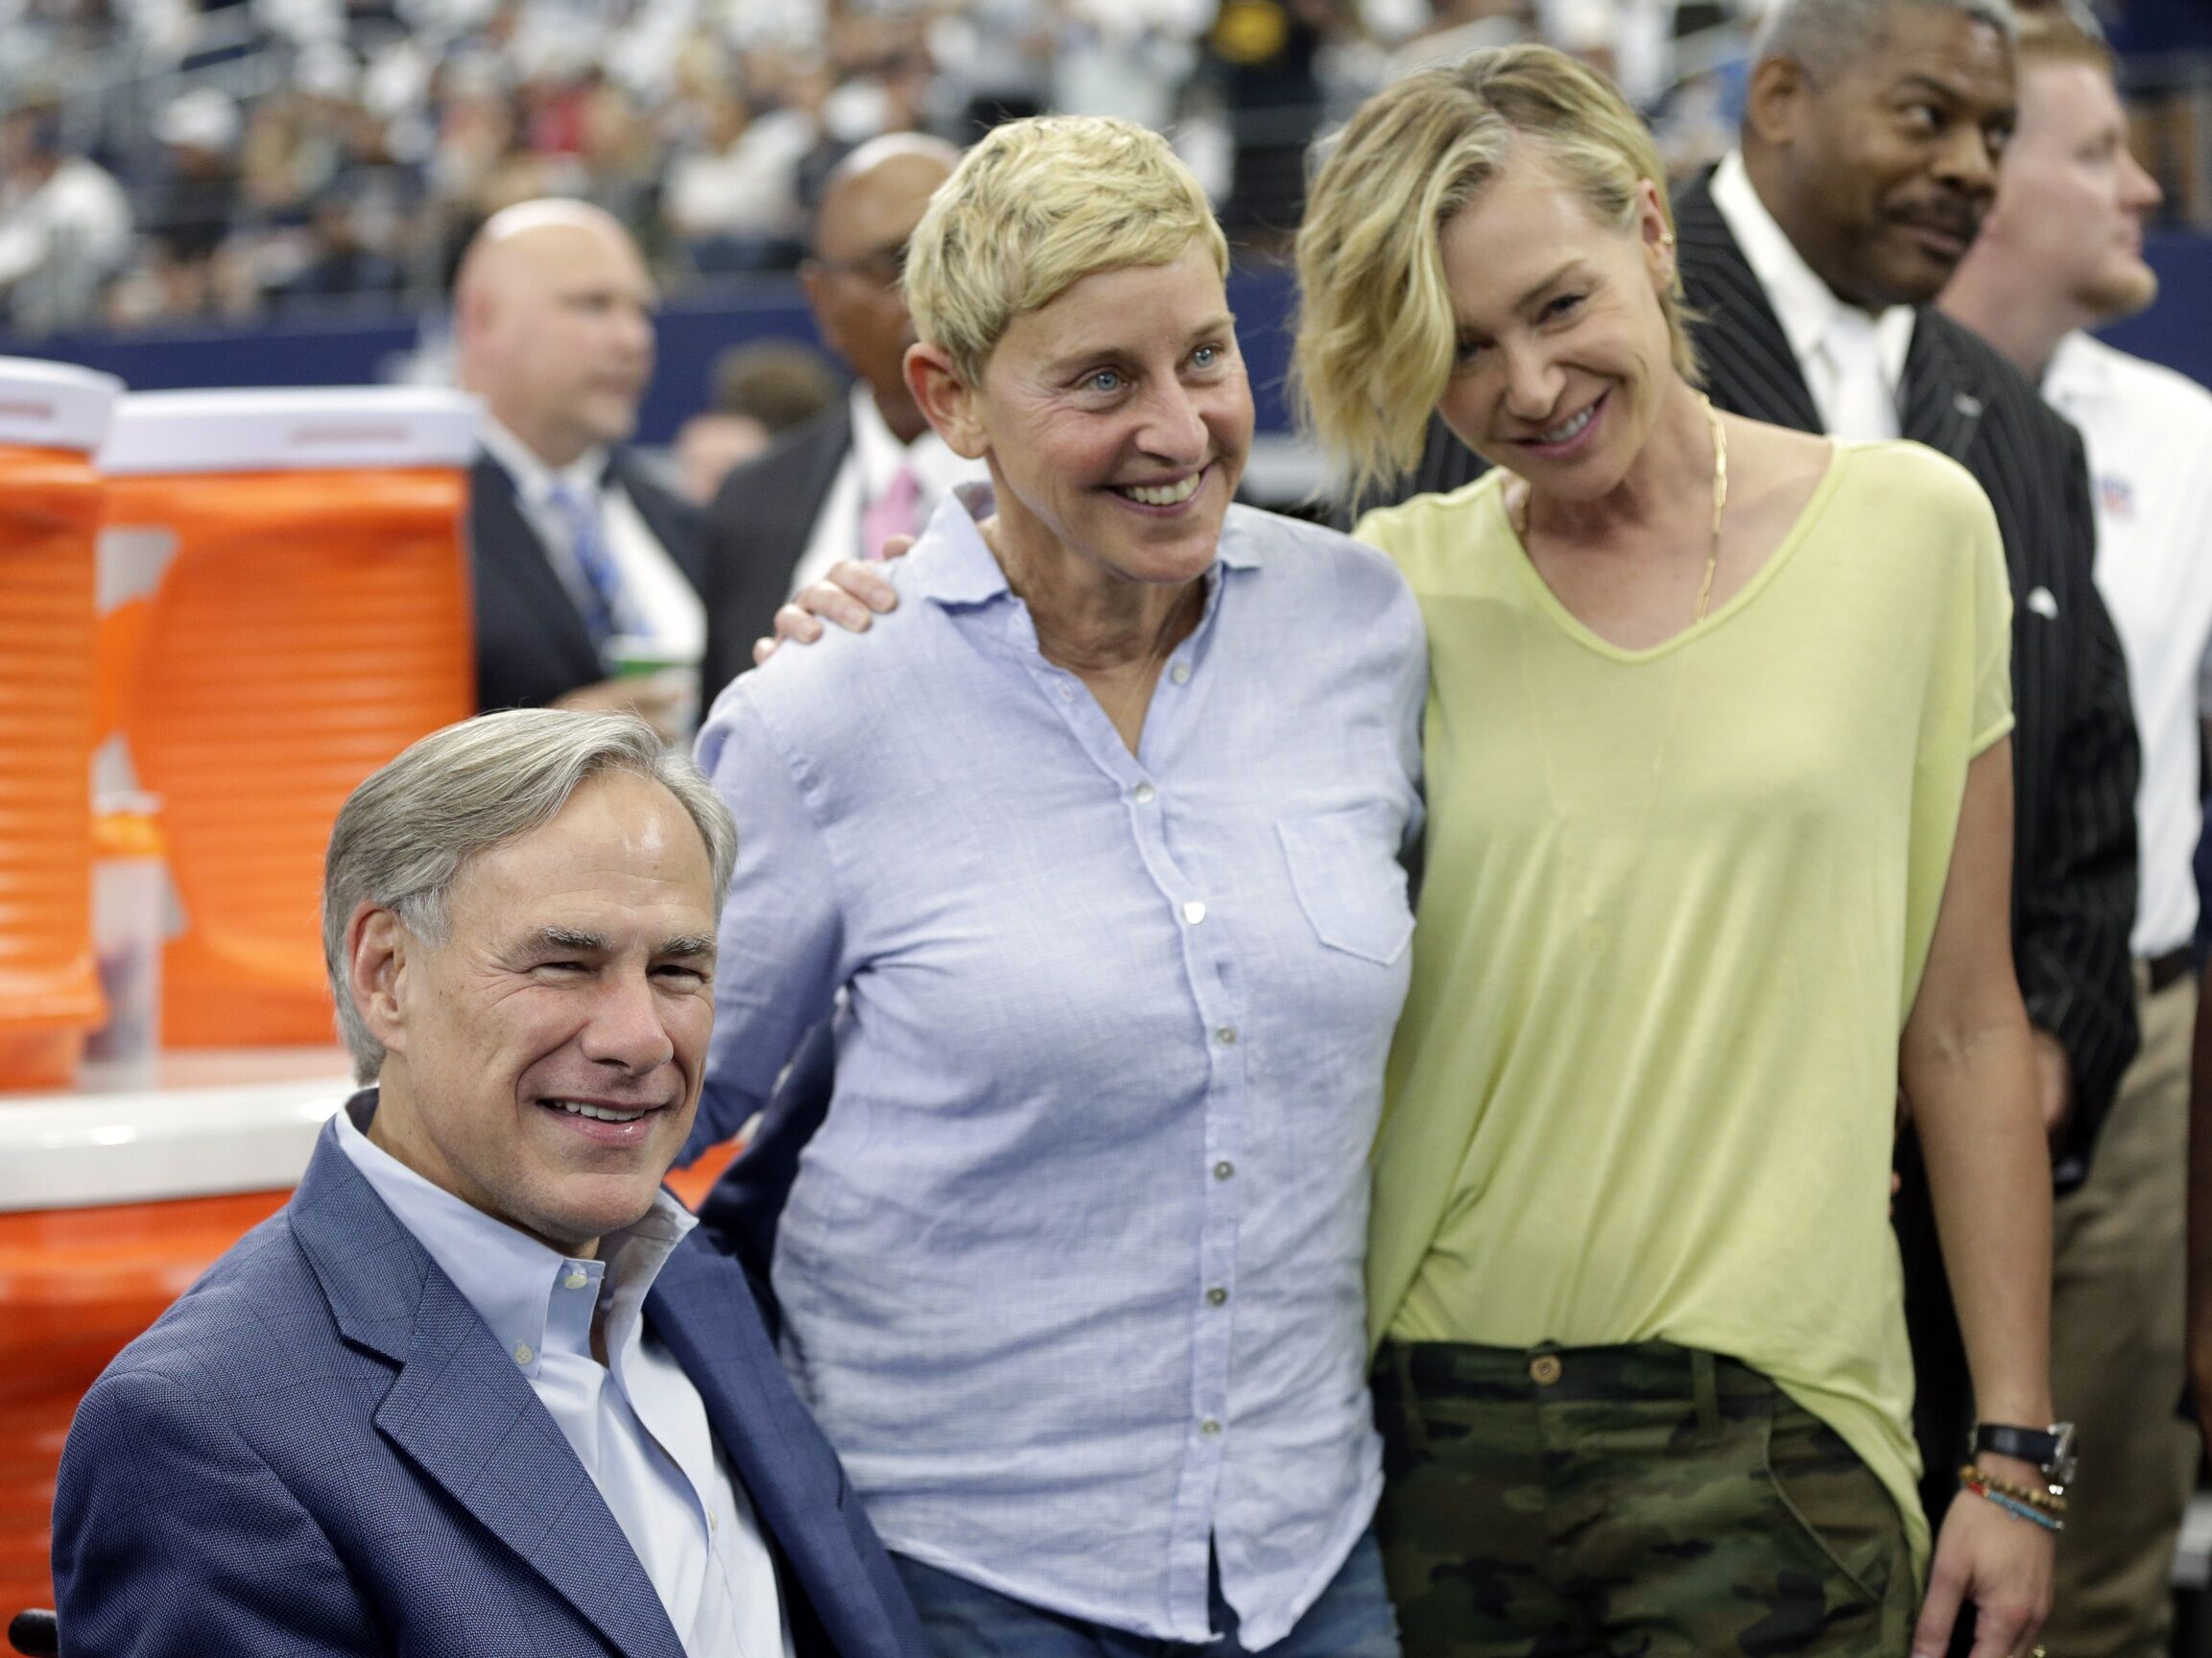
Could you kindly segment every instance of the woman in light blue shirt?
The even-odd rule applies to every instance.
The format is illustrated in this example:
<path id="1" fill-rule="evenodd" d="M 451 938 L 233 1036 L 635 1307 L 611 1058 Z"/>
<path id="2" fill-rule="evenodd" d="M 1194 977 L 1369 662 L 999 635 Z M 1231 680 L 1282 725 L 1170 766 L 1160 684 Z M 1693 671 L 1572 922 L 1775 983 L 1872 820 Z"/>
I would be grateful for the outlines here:
<path id="1" fill-rule="evenodd" d="M 806 1031 L 836 1012 L 836 1091 L 783 1209 L 773 1269 L 789 1362 L 898 1562 L 940 1654 L 1053 1657 L 1195 1648 L 1292 1658 L 1391 1658 L 1397 1642 L 1368 1527 L 1381 1478 L 1362 1360 L 1367 1168 L 1390 1035 L 1406 988 L 1411 912 L 1398 854 L 1416 838 L 1424 647 L 1415 602 L 1386 559 L 1332 533 L 1231 506 L 1254 418 L 1224 287 L 1227 252 L 1199 187 L 1157 136 L 1119 121 L 1056 117 L 1002 127 L 970 153 L 916 229 L 909 258 L 910 384 L 940 436 L 988 467 L 992 485 L 945 501 L 892 577 L 904 602 L 873 632 L 782 654 L 723 694 L 701 738 L 700 757 L 739 822 L 740 862 L 723 920 L 714 1045 L 698 1143 L 732 1133 L 762 1105 Z"/>

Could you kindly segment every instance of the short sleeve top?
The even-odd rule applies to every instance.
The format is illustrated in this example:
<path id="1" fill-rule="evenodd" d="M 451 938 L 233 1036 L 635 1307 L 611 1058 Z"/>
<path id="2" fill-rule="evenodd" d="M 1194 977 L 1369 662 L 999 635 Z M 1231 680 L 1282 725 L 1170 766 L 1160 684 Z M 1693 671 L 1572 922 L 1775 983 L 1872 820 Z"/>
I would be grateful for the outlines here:
<path id="1" fill-rule="evenodd" d="M 1918 444 L 1838 444 L 1798 522 L 1748 584 L 1703 623 L 1651 650 L 1621 650 L 1583 627 L 1544 585 L 1507 517 L 1499 475 L 1368 515 L 1359 534 L 1393 556 L 1417 593 L 1432 648 L 1425 737 L 1429 818 L 1413 985 L 1394 1046 L 1378 1150 L 1368 1284 L 1372 1334 L 1511 1346 L 1668 1340 L 1734 1357 L 1764 1372 L 1849 1440 L 1919 1527 L 1898 1258 L 1886 1221 L 1899 1038 L 1929 953 L 1971 759 L 2010 731 L 2009 590 L 1998 528 L 1987 501 L 1964 470 Z"/>

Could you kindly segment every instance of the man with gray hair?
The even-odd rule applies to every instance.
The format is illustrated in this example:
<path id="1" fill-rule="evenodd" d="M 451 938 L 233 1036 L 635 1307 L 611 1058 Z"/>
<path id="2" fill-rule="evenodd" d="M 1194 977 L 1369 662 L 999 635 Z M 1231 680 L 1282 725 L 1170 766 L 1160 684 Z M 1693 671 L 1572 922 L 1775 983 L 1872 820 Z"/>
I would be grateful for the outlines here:
<path id="1" fill-rule="evenodd" d="M 691 1235 L 696 1222 L 659 1185 L 696 1113 L 710 1029 L 717 918 L 736 855 L 731 819 L 697 771 L 634 717 L 533 710 L 485 716 L 425 737 L 358 788 L 339 815 L 326 861 L 325 961 L 362 1089 L 323 1130 L 297 1193 L 114 1362 L 81 1406 L 64 1453 L 56 1499 L 54 1574 L 66 1649 L 143 1655 L 619 1653 L 626 1658 L 923 1658 L 916 1620 L 828 1444 L 790 1388 L 739 1267 Z"/>

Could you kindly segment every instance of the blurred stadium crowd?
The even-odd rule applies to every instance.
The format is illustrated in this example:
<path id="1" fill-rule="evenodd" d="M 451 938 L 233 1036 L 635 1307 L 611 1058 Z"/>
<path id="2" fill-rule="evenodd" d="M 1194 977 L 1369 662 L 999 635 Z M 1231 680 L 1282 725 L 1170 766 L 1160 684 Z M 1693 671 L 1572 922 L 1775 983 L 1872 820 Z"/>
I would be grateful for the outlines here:
<path id="1" fill-rule="evenodd" d="M 1267 255 L 1296 225 L 1309 138 L 1406 65 L 1512 38 L 1543 37 L 1603 64 L 1655 123 L 1672 163 L 1685 168 L 1719 154 L 1732 127 L 1746 46 L 1759 0 L 0 0 L 0 299 L 10 334 L 398 309 L 436 302 L 471 230 L 499 206 L 545 194 L 583 197 L 629 224 L 671 292 L 795 265 L 814 190 L 841 154 L 877 132 L 913 129 L 965 140 L 998 118 L 1048 109 L 1122 114 L 1174 132 L 1247 252 Z M 2176 14 L 2143 31 L 2174 87 L 2179 173 L 2168 194 L 2183 216 L 2202 215 L 2202 191 L 2192 187 L 2207 133 L 2194 124 L 2212 42 L 2188 37 L 2200 0 L 2129 0 L 2139 12 Z"/>

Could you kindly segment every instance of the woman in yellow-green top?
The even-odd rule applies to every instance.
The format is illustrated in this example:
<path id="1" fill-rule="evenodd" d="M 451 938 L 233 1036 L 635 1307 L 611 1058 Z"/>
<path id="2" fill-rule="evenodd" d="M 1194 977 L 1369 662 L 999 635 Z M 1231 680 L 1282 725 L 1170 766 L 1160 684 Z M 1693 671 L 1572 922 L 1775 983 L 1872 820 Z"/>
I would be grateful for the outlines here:
<path id="1" fill-rule="evenodd" d="M 1299 382 L 1314 426 L 1363 484 L 1411 462 L 1430 409 L 1498 468 L 1469 487 L 1368 515 L 1359 533 L 1393 555 L 1418 593 L 1429 634 L 1428 832 L 1411 997 L 1397 1033 L 1376 1161 L 1368 1282 L 1387 1484 L 1378 1525 L 1410 1654 L 1904 1652 L 1928 1555 L 1909 1419 L 1913 1383 L 1886 1197 L 1899 1086 L 1921 1127 L 1984 1421 L 2047 1426 L 2048 1177 L 2007 932 L 2010 841 L 2009 594 L 1994 515 L 1966 473 L 1914 444 L 1837 444 L 1711 411 L 1677 307 L 1672 223 L 1650 137 L 1604 82 L 1548 49 L 1516 47 L 1415 76 L 1376 96 L 1349 124 L 1317 179 L 1300 242 Z M 2028 1651 L 2049 1598 L 2051 1495 L 2030 1464 L 1988 1455 L 1940 1537 L 1912 1648 L 1939 1653 L 1962 1597 L 1980 1605 L 1983 1658 Z"/>

